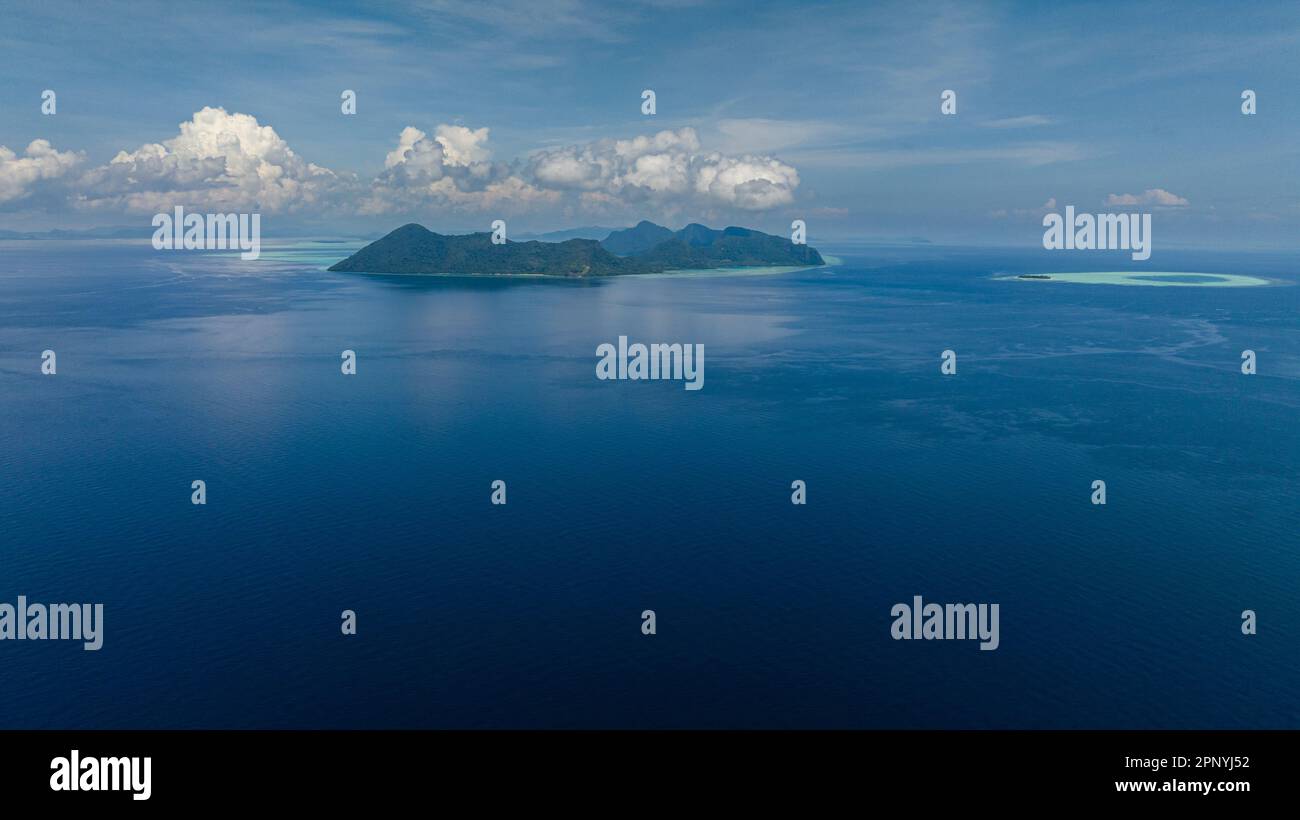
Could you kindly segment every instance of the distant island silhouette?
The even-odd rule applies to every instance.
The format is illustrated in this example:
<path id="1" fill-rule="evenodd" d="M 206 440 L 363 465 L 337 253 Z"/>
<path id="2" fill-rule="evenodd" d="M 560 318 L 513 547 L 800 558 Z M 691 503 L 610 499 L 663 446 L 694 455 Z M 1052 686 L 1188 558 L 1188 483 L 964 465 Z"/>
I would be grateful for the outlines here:
<path id="1" fill-rule="evenodd" d="M 645 220 L 631 228 L 613 231 L 602 241 L 575 238 L 557 242 L 530 241 L 493 244 L 489 232 L 443 236 L 413 222 L 401 227 L 330 267 L 329 271 L 389 274 L 497 276 L 530 275 L 579 278 L 748 267 L 814 267 L 827 264 L 816 249 L 789 239 L 735 226 L 717 230 L 693 223 L 676 232 Z"/>

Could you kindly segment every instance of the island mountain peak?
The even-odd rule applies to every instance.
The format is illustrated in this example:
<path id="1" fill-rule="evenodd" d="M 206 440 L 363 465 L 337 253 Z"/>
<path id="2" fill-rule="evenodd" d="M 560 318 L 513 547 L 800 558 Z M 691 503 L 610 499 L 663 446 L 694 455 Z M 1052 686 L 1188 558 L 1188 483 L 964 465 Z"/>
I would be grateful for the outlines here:
<path id="1" fill-rule="evenodd" d="M 612 232 L 600 243 L 606 250 L 618 255 L 629 255 L 649 249 L 673 236 L 673 232 L 669 229 L 646 220 L 642 220 L 634 227 Z"/>

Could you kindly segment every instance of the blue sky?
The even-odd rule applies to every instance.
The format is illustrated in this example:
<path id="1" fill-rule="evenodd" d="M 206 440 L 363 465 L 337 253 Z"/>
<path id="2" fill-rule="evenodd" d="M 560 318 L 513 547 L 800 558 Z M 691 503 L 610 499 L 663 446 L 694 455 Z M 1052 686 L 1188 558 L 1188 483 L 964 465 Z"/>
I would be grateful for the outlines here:
<path id="1" fill-rule="evenodd" d="M 172 203 L 196 210 L 259 210 L 266 230 L 374 231 L 416 220 L 437 231 L 484 230 L 493 218 L 508 218 L 514 231 L 631 223 L 643 217 L 667 223 L 739 224 L 785 232 L 792 218 L 804 218 L 815 237 L 925 237 L 935 241 L 1038 245 L 1044 209 L 1153 211 L 1158 241 L 1224 247 L 1293 246 L 1300 222 L 1300 3 L 805 3 L 542 0 L 274 4 L 74 3 L 6 3 L 0 55 L 0 229 L 142 224 Z M 1258 114 L 1242 116 L 1240 94 L 1247 87 L 1258 94 Z M 940 114 L 940 93 L 957 91 L 957 115 Z M 641 91 L 656 91 L 657 114 L 641 114 Z M 357 94 L 356 116 L 339 111 L 344 88 Z M 41 114 L 41 92 L 57 93 L 57 114 Z"/>

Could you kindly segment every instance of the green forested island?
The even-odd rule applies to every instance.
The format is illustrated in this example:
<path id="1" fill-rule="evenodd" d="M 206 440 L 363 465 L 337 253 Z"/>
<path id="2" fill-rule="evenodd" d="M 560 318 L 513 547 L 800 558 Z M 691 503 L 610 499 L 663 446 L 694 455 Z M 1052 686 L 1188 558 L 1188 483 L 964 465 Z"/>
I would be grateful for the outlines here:
<path id="1" fill-rule="evenodd" d="M 633 228 L 613 231 L 605 240 L 571 239 L 560 242 L 527 241 L 493 244 L 489 232 L 444 236 L 413 223 L 401 227 L 330 267 L 330 271 L 393 274 L 460 275 L 541 275 L 563 277 L 592 277 L 740 267 L 792 266 L 811 267 L 826 264 L 820 254 L 808 245 L 796 245 L 788 239 L 734 226 L 717 231 L 695 223 L 675 232 L 644 220 Z"/>

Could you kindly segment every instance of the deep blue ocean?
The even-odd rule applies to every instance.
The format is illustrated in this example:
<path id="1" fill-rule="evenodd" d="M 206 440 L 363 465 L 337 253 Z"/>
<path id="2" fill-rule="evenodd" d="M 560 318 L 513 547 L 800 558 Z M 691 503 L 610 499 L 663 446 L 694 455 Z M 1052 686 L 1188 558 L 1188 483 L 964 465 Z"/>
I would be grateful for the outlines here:
<path id="1" fill-rule="evenodd" d="M 1134 268 L 1125 254 L 873 246 L 823 246 L 844 264 L 783 275 L 636 279 L 578 282 L 373 277 L 324 271 L 358 245 L 294 243 L 265 248 L 259 262 L 219 253 L 156 252 L 145 242 L 0 242 L 0 601 L 104 603 L 104 648 L 90 653 L 71 641 L 0 641 L 0 727 L 1300 727 L 1300 255 L 1156 251 L 1148 270 L 1244 273 L 1278 281 L 1271 287 L 1124 287 L 1000 280 L 1007 273 Z M 596 347 L 618 338 L 705 345 L 705 387 L 595 379 Z M 975 641 L 893 641 L 890 608 L 917 595 L 928 601 L 1000 604 L 1000 648 L 982 652 Z M 340 374 L 341 350 L 357 351 L 357 375 Z M 1241 374 L 1241 350 L 1257 351 L 1258 375 Z M 56 350 L 58 375 L 41 375 L 41 351 Z M 340 634 L 342 610 L 357 612 L 358 635 Z M 940 374 L 942 350 L 957 351 L 957 375 Z M 190 504 L 192 480 L 207 481 L 207 505 Z M 508 504 L 489 503 L 493 480 L 507 481 Z M 793 480 L 807 481 L 808 504 L 789 503 Z M 1242 635 L 1242 610 L 1257 611 L 1258 635 Z M 642 610 L 656 610 L 657 635 L 641 635 Z M 1090 503 L 1092 480 L 1107 482 L 1107 505 Z"/>

